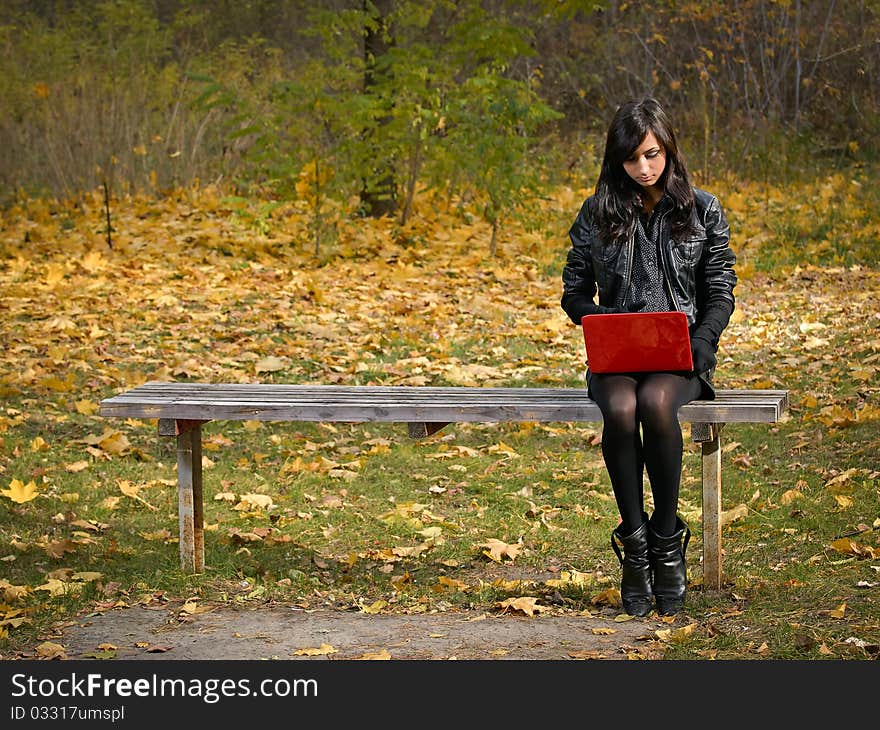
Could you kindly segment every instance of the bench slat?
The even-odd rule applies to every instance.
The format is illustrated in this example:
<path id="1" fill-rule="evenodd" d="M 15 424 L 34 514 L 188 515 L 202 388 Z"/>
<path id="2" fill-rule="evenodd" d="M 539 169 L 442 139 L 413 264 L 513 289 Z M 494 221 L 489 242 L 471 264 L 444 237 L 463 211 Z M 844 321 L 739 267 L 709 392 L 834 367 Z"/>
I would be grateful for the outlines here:
<path id="1" fill-rule="evenodd" d="M 166 418 L 184 420 L 260 420 L 346 422 L 497 422 L 507 421 L 564 422 L 596 422 L 602 419 L 596 403 L 587 398 L 583 388 L 532 388 L 441 386 L 359 386 L 264 384 L 223 384 L 162 382 L 148 383 L 100 402 L 100 415 L 113 417 Z M 681 420 L 691 422 L 777 422 L 787 406 L 787 391 L 765 390 L 719 390 L 715 401 L 697 401 L 683 406 L 680 412 Z"/>

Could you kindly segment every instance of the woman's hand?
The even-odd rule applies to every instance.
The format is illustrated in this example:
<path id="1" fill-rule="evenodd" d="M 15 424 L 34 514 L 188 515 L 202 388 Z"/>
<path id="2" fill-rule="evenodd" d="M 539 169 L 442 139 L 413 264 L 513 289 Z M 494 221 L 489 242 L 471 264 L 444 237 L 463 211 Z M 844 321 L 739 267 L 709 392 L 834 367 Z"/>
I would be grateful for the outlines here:
<path id="1" fill-rule="evenodd" d="M 707 341 L 701 338 L 693 338 L 691 342 L 694 372 L 699 373 L 704 373 L 714 368 L 717 363 L 714 347 Z"/>

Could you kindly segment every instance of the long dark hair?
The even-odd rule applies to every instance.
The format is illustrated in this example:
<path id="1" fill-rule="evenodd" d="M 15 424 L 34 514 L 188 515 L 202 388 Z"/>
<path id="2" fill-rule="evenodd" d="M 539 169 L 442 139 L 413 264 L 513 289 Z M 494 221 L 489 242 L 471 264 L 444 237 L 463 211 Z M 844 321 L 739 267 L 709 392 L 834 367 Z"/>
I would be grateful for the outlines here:
<path id="1" fill-rule="evenodd" d="M 694 201 L 693 193 L 684 160 L 679 150 L 671 121 L 655 98 L 646 97 L 623 104 L 617 111 L 608 130 L 603 162 L 596 188 L 596 213 L 600 229 L 607 244 L 632 236 L 637 218 L 643 206 L 641 188 L 625 171 L 623 164 L 641 144 L 648 132 L 652 132 L 665 151 L 666 167 L 659 181 L 672 204 L 669 219 L 673 234 L 680 235 L 690 230 Z"/>

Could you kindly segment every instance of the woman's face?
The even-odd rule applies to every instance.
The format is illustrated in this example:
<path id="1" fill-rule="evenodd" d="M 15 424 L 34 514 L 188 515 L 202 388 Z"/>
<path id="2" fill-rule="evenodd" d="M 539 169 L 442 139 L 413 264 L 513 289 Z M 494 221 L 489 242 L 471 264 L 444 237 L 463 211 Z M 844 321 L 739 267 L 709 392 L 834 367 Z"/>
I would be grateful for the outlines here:
<path id="1" fill-rule="evenodd" d="M 649 131 L 640 144 L 628 159 L 624 161 L 623 166 L 629 177 L 644 188 L 649 188 L 657 184 L 664 171 L 666 163 L 666 154 L 664 149 L 657 140 L 653 133 Z"/>

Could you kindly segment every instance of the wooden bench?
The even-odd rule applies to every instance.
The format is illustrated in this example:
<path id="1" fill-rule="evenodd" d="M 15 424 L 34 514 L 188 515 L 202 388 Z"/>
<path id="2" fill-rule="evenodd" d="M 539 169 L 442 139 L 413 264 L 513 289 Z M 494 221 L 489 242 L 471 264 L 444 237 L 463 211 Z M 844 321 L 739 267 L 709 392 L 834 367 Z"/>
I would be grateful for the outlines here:
<path id="1" fill-rule="evenodd" d="M 407 422 L 411 438 L 424 438 L 455 422 L 601 422 L 599 407 L 586 396 L 585 388 L 435 387 L 250 384 L 214 384 L 179 382 L 151 382 L 101 401 L 100 416 L 157 419 L 159 435 L 177 438 L 179 534 L 180 565 L 185 572 L 200 572 L 204 566 L 201 424 L 214 420 L 301 421 L 332 422 Z M 708 588 L 721 587 L 721 455 L 720 432 L 725 424 L 736 422 L 776 423 L 788 407 L 788 390 L 719 390 L 715 401 L 695 401 L 680 408 L 680 420 L 691 423 L 692 439 L 702 445 L 702 501 L 703 585 Z"/>

